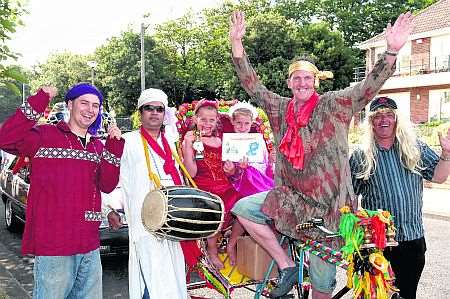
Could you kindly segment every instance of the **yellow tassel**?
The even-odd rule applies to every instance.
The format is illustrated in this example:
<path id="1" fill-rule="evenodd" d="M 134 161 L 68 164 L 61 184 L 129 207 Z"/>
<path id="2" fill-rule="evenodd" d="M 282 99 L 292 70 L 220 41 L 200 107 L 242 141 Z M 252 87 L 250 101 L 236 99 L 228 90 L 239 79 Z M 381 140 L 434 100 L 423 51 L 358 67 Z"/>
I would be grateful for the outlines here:
<path id="1" fill-rule="evenodd" d="M 353 255 L 349 255 L 347 258 L 348 263 L 347 274 L 347 282 L 346 286 L 351 289 L 353 288 L 353 280 L 354 270 Z"/>
<path id="2" fill-rule="evenodd" d="M 377 288 L 377 299 L 386 299 L 388 298 L 387 289 L 386 289 L 384 280 L 382 275 L 381 273 L 377 275 L 375 279 L 376 280 Z"/>
<path id="3" fill-rule="evenodd" d="M 371 285 L 370 276 L 368 272 L 364 272 L 364 284 L 363 288 L 364 292 L 364 298 L 367 299 L 371 299 L 371 294 L 370 289 L 371 291 Z"/>

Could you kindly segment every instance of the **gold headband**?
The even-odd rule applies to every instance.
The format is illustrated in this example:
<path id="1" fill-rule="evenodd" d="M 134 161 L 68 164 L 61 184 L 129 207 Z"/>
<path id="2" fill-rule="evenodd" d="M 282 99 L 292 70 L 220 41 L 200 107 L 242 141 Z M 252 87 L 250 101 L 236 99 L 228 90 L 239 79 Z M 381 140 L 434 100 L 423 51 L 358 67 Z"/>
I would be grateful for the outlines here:
<path id="1" fill-rule="evenodd" d="M 333 73 L 330 71 L 319 71 L 317 67 L 313 64 L 307 61 L 303 60 L 299 60 L 291 64 L 289 67 L 288 77 L 290 78 L 293 72 L 301 70 L 310 72 L 314 75 L 315 79 L 315 88 L 319 87 L 319 80 L 322 80 L 329 79 L 333 78 Z"/>

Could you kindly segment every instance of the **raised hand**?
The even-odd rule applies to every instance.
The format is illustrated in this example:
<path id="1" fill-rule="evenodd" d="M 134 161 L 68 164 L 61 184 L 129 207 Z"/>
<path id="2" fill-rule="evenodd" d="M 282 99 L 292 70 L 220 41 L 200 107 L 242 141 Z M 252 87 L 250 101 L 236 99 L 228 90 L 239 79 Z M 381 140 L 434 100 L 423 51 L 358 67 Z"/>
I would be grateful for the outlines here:
<path id="1" fill-rule="evenodd" d="M 243 56 L 244 51 L 242 43 L 242 39 L 245 34 L 246 27 L 245 24 L 244 16 L 243 12 L 239 11 L 234 11 L 231 16 L 230 25 L 230 30 L 229 35 L 232 47 L 232 51 L 233 57 L 240 58 Z"/>
<path id="2" fill-rule="evenodd" d="M 111 122 L 110 126 L 108 128 L 108 135 L 110 139 L 116 138 L 118 140 L 122 139 L 121 138 L 121 131 L 117 126 L 115 122 Z"/>
<path id="3" fill-rule="evenodd" d="M 399 52 L 406 42 L 413 29 L 412 21 L 413 19 L 411 12 L 409 12 L 400 15 L 395 22 L 394 25 L 388 24 L 386 30 L 386 35 L 385 35 L 387 46 L 387 50 L 393 52 Z"/>
<path id="4" fill-rule="evenodd" d="M 229 32 L 230 38 L 231 40 L 236 39 L 241 40 L 245 34 L 246 29 L 244 16 L 243 12 L 239 11 L 234 11 L 231 16 L 230 29 L 230 34 Z"/>
<path id="5" fill-rule="evenodd" d="M 192 149 L 192 145 L 196 138 L 196 137 L 193 131 L 188 131 L 185 135 L 183 141 L 183 146 L 191 147 Z"/>
<path id="6" fill-rule="evenodd" d="M 442 152 L 442 153 L 446 158 L 450 158 L 450 128 L 449 128 L 446 135 L 444 135 L 440 132 L 438 132 L 439 140 L 441 146 Z"/>
<path id="7" fill-rule="evenodd" d="M 42 86 L 41 89 L 49 95 L 50 99 L 54 98 L 57 95 L 58 91 L 56 87 L 52 86 Z"/>

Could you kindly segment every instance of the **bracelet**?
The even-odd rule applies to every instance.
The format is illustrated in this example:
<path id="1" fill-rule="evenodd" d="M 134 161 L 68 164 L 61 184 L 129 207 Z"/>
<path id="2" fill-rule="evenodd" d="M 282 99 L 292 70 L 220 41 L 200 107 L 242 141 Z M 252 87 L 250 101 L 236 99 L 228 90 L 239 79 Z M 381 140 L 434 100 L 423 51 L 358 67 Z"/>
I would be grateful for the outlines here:
<path id="1" fill-rule="evenodd" d="M 446 157 L 440 156 L 439 159 L 443 161 L 450 161 L 450 157 Z"/>
<path id="2" fill-rule="evenodd" d="M 397 56 L 398 54 L 398 52 L 390 51 L 391 50 L 386 50 L 384 53 L 387 55 L 393 56 Z"/>

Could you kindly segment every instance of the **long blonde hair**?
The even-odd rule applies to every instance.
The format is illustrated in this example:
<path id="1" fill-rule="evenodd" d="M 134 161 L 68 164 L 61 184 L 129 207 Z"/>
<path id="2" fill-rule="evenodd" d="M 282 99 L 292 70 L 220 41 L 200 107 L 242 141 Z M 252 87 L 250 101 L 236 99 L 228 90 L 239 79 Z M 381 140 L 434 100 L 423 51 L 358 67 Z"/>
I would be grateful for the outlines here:
<path id="1" fill-rule="evenodd" d="M 396 140 L 398 141 L 399 149 L 399 156 L 402 166 L 415 173 L 418 173 L 418 169 L 422 169 L 421 154 L 418 143 L 417 137 L 410 121 L 406 120 L 401 114 L 398 114 L 396 110 L 388 108 L 383 108 L 373 112 L 369 112 L 364 125 L 364 132 L 362 144 L 362 148 L 365 158 L 362 162 L 362 170 L 355 175 L 359 179 L 368 180 L 369 176 L 374 173 L 376 166 L 376 158 L 378 151 L 375 140 L 372 119 L 375 114 L 379 112 L 393 112 L 396 117 Z"/>

